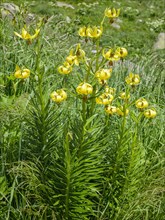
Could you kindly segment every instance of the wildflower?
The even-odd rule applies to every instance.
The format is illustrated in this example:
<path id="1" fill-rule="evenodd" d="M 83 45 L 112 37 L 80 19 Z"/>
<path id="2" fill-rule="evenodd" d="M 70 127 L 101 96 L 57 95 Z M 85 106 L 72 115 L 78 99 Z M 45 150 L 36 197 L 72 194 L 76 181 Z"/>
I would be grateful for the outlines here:
<path id="1" fill-rule="evenodd" d="M 116 54 L 120 55 L 118 56 L 122 58 L 123 58 L 127 56 L 128 54 L 128 52 L 126 48 L 125 48 L 120 47 L 116 49 Z"/>
<path id="2" fill-rule="evenodd" d="M 122 106 L 121 106 L 117 108 L 116 111 L 119 116 L 127 116 L 129 112 L 129 109 L 125 108 Z"/>
<path id="3" fill-rule="evenodd" d="M 96 72 L 95 76 L 99 79 L 102 80 L 106 80 L 110 78 L 111 76 L 112 69 L 111 68 L 109 69 L 102 69 Z"/>
<path id="4" fill-rule="evenodd" d="M 144 111 L 144 116 L 147 118 L 152 118 L 156 117 L 157 113 L 155 109 L 148 109 Z"/>
<path id="5" fill-rule="evenodd" d="M 80 61 L 82 61 L 84 59 L 85 55 L 85 51 L 81 49 L 81 45 L 79 43 L 76 48 L 75 55 L 76 55 L 76 59 L 75 64 L 78 65 L 79 65 Z"/>
<path id="6" fill-rule="evenodd" d="M 103 94 L 96 98 L 96 102 L 97 104 L 101 104 L 106 105 L 111 104 L 112 100 L 113 102 L 114 96 L 112 94 L 108 93 L 103 93 Z"/>
<path id="7" fill-rule="evenodd" d="M 83 26 L 85 27 L 80 28 L 78 32 L 81 37 L 84 37 L 97 38 L 101 36 L 103 31 L 103 27 L 102 26 L 99 28 L 95 26 L 93 27 L 89 27 L 91 26 L 87 27 Z"/>
<path id="8" fill-rule="evenodd" d="M 62 89 L 58 89 L 60 90 L 55 91 L 50 94 L 51 99 L 55 102 L 59 103 L 67 99 L 67 93 Z"/>
<path id="9" fill-rule="evenodd" d="M 126 77 L 125 80 L 128 85 L 134 85 L 132 86 L 137 85 L 140 83 L 140 76 L 137 74 L 130 73 L 129 76 Z"/>
<path id="10" fill-rule="evenodd" d="M 78 94 L 85 95 L 92 94 L 93 90 L 93 89 L 92 85 L 91 85 L 87 83 L 83 82 L 84 83 L 80 83 L 76 89 L 76 91 Z"/>
<path id="11" fill-rule="evenodd" d="M 87 37 L 86 30 L 87 29 L 84 25 L 84 27 L 81 27 L 78 32 L 78 34 L 82 37 Z"/>
<path id="12" fill-rule="evenodd" d="M 95 26 L 93 27 L 87 27 L 86 32 L 87 37 L 93 38 L 97 38 L 101 36 L 103 31 L 103 28 L 101 28 L 103 27 L 99 28 Z"/>
<path id="13" fill-rule="evenodd" d="M 64 62 L 63 65 L 59 66 L 58 69 L 59 73 L 64 74 L 68 74 L 72 71 L 72 67 L 68 62 Z"/>
<path id="14" fill-rule="evenodd" d="M 28 78 L 30 75 L 30 70 L 28 69 L 21 69 L 17 64 L 16 67 L 16 72 L 14 74 L 15 78 L 24 79 Z"/>
<path id="15" fill-rule="evenodd" d="M 148 107 L 148 103 L 146 99 L 142 98 L 141 98 L 137 100 L 135 104 L 137 108 L 141 109 L 146 108 Z"/>
<path id="16" fill-rule="evenodd" d="M 128 100 L 130 98 L 130 94 L 129 94 L 125 92 L 121 92 L 120 94 L 120 98 L 124 100 Z"/>
<path id="17" fill-rule="evenodd" d="M 120 59 L 120 57 L 118 53 L 116 53 L 116 50 L 115 52 L 112 48 L 110 49 L 109 50 L 105 52 L 105 51 L 103 48 L 102 54 L 105 59 L 112 61 L 116 61 Z"/>
<path id="18" fill-rule="evenodd" d="M 20 34 L 16 32 L 14 32 L 15 35 L 23 39 L 28 40 L 30 41 L 34 39 L 39 35 L 40 29 L 35 29 L 35 31 L 34 35 L 30 35 L 25 28 L 22 28 L 22 33 Z"/>
<path id="19" fill-rule="evenodd" d="M 114 9 L 116 8 L 109 9 L 111 8 L 107 8 L 104 13 L 106 17 L 113 19 L 113 18 L 117 18 L 118 17 L 120 13 L 120 9 Z"/>
<path id="20" fill-rule="evenodd" d="M 71 65 L 73 65 L 74 64 L 77 57 L 74 55 L 73 54 L 73 50 L 71 50 L 69 56 L 66 57 L 66 62 L 70 64 Z"/>
<path id="21" fill-rule="evenodd" d="M 114 106 L 107 105 L 106 107 L 105 105 L 105 110 L 107 113 L 111 115 L 117 112 L 117 108 Z"/>
<path id="22" fill-rule="evenodd" d="M 80 62 L 84 59 L 85 55 L 85 51 L 81 49 L 81 47 L 79 43 L 76 48 L 76 49 L 75 53 L 73 49 L 70 50 L 69 56 L 66 57 L 66 62 L 70 64 L 71 65 L 75 64 L 76 65 L 78 66 Z"/>

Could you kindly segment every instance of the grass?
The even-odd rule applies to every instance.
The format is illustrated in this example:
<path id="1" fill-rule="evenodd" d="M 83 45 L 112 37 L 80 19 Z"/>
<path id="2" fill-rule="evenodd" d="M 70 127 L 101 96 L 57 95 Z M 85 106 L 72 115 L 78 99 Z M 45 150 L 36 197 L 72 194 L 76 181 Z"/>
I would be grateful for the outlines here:
<path id="1" fill-rule="evenodd" d="M 22 2 L 21 13 L 16 16 L 15 20 L 1 19 L 0 26 L 1 65 L 0 76 L 0 134 L 0 193 L 0 219 L 45 220 L 70 220 L 74 219 L 91 220 L 133 220 L 163 220 L 165 210 L 165 183 L 164 176 L 165 172 L 164 159 L 164 80 L 165 76 L 163 51 L 155 51 L 151 49 L 159 32 L 163 31 L 163 23 L 154 28 L 153 21 L 161 19 L 162 1 L 150 1 L 150 7 L 146 1 L 121 1 L 120 29 L 113 29 L 106 18 L 104 25 L 104 30 L 100 40 L 85 40 L 76 34 L 82 25 L 99 25 L 106 7 L 110 5 L 110 1 L 102 1 L 97 4 L 87 5 L 79 5 L 80 1 L 69 1 L 76 9 L 69 9 L 53 7 L 46 1 L 39 5 L 30 1 Z M 103 105 L 97 105 L 94 99 L 105 92 L 105 86 L 98 83 L 95 74 L 100 68 L 112 69 L 112 76 L 107 82 L 107 86 L 115 88 L 116 94 L 108 94 L 115 96 L 112 105 L 123 109 L 123 116 L 107 114 Z M 36 27 L 41 27 L 40 35 L 30 43 L 13 35 L 15 30 L 20 33 L 27 15 L 26 6 L 30 12 L 36 13 L 38 17 L 31 24 L 29 28 L 30 33 L 34 33 Z M 80 61 L 79 67 L 72 63 L 73 71 L 67 75 L 59 74 L 58 67 L 63 64 L 71 48 L 75 50 L 77 43 L 81 43 L 81 49 L 85 50 L 86 61 L 81 50 L 75 55 Z M 118 46 L 128 48 L 128 56 L 122 61 L 113 62 L 113 66 L 109 66 L 109 62 L 102 55 L 102 48 L 107 46 L 113 47 Z M 143 111 L 136 108 L 135 103 L 141 96 L 149 102 L 149 108 L 156 110 L 156 118 L 148 119 L 144 117 Z M 51 93 L 63 88 L 67 95 L 67 100 L 60 103 L 54 102 L 50 97 Z M 127 85 L 125 79 L 131 71 L 140 75 L 140 84 L 136 86 Z M 92 94 L 79 94 L 76 89 L 79 84 L 86 81 L 94 88 Z M 30 77 L 19 79 L 14 76 L 16 64 L 23 69 L 27 68 L 31 70 Z M 124 91 L 131 94 L 131 99 L 122 100 L 119 94 Z M 119 2 L 112 1 L 114 6 L 118 7 Z M 80 93 L 91 91 L 84 88 Z M 128 108 L 130 113 L 125 116 Z"/>

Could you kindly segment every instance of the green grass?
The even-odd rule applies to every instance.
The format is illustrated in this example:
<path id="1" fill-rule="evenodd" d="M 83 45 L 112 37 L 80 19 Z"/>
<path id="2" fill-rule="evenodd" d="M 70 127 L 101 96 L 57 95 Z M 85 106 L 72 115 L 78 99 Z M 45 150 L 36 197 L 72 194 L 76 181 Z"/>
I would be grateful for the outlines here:
<path id="1" fill-rule="evenodd" d="M 165 77 L 164 64 L 164 51 L 153 51 L 152 47 L 158 33 L 163 31 L 163 24 L 150 30 L 145 21 L 162 19 L 162 0 L 158 1 L 128 1 L 120 1 L 121 13 L 121 29 L 117 30 L 110 26 L 107 19 L 104 25 L 104 31 L 99 44 L 91 40 L 86 41 L 77 35 L 79 27 L 90 24 L 99 25 L 102 19 L 105 8 L 111 4 L 109 1 L 102 1 L 98 4 L 89 8 L 78 4 L 81 1 L 66 1 L 74 5 L 76 10 L 52 7 L 45 1 L 41 4 L 22 1 L 22 14 L 18 14 L 14 21 L 0 19 L 0 67 L 0 155 L 0 219 L 41 220 L 70 220 L 74 219 L 91 220 L 163 220 L 165 210 L 165 199 L 164 122 L 164 106 L 165 98 L 164 81 Z M 100 50 L 107 46 L 121 46 L 127 48 L 129 54 L 123 62 L 116 62 L 113 66 L 112 76 L 108 81 L 108 86 L 116 88 L 116 93 L 112 105 L 117 106 L 123 105 L 130 110 L 127 117 L 111 116 L 105 113 L 103 105 L 95 105 L 95 95 L 100 95 L 104 90 L 103 86 L 99 85 L 93 74 L 100 68 L 102 56 Z M 26 14 L 25 3 L 30 12 L 36 13 L 38 17 L 29 27 L 32 34 L 36 27 L 40 17 L 45 17 L 39 38 L 29 44 L 25 41 L 14 36 L 14 31 L 20 33 L 25 21 Z M 75 47 L 78 42 L 86 53 L 88 67 L 84 62 L 79 66 L 74 66 L 73 71 L 68 75 L 60 75 L 57 70 L 69 54 L 70 49 Z M 135 108 L 135 101 L 141 97 L 147 99 L 150 107 L 156 109 L 157 115 L 154 119 L 146 119 L 141 111 Z M 76 94 L 76 88 L 88 75 L 88 81 L 94 88 L 93 94 L 86 97 Z M 50 93 L 63 87 L 68 95 L 67 101 L 58 104 L 50 99 Z M 125 77 L 132 72 L 140 75 L 141 81 L 137 87 L 129 87 L 125 82 Z M 16 79 L 14 75 L 16 65 L 31 70 L 30 77 L 24 80 Z M 119 98 L 119 93 L 126 90 L 130 90 L 131 98 L 129 102 L 130 106 Z M 109 68 L 108 62 L 104 62 L 104 68 Z M 119 2 L 113 2 L 114 6 L 118 7 Z M 94 54 L 92 50 L 97 50 L 98 54 Z M 94 1 L 82 1 L 90 3 Z M 153 4 L 155 8 L 150 7 Z"/>

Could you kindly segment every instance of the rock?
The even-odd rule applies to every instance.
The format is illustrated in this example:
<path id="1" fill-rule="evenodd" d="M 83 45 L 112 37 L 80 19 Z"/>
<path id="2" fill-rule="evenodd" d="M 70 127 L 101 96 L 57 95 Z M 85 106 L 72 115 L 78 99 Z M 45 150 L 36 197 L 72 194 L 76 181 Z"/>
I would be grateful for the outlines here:
<path id="1" fill-rule="evenodd" d="M 67 16 L 66 17 L 66 21 L 67 23 L 71 23 L 71 18 Z"/>
<path id="2" fill-rule="evenodd" d="M 113 23 L 111 25 L 113 28 L 120 29 L 120 25 L 123 21 L 121 19 L 117 18 L 118 19 L 115 19 Z"/>
<path id="3" fill-rule="evenodd" d="M 20 11 L 18 6 L 12 3 L 3 3 L 0 5 L 1 9 L 1 14 L 3 19 L 6 18 L 13 19 L 17 13 L 21 12 Z"/>
<path id="4" fill-rule="evenodd" d="M 36 19 L 36 15 L 31 13 L 28 13 L 25 19 L 26 23 L 26 24 L 30 24 L 34 22 Z"/>
<path id="5" fill-rule="evenodd" d="M 18 6 L 12 3 L 2 3 L 0 6 L 1 10 L 1 13 L 2 19 L 9 18 L 7 19 L 14 20 L 12 19 L 16 18 L 16 16 L 19 12 L 20 14 L 20 10 Z M 36 15 L 31 13 L 27 13 L 26 15 L 25 13 L 25 23 L 29 25 L 29 24 L 33 23 L 36 19 Z"/>
<path id="6" fill-rule="evenodd" d="M 160 33 L 158 36 L 156 43 L 154 45 L 154 50 L 161 49 L 165 49 L 165 33 Z"/>
<path id="7" fill-rule="evenodd" d="M 57 1 L 56 4 L 58 7 L 64 7 L 68 8 L 75 9 L 73 5 L 69 4 L 68 4 L 64 2 Z"/>
<path id="8" fill-rule="evenodd" d="M 118 29 L 120 29 L 120 25 L 114 22 L 114 23 L 111 24 L 112 27 Z"/>
<path id="9" fill-rule="evenodd" d="M 123 23 L 123 21 L 121 19 L 117 18 L 116 21 L 116 23 Z"/>

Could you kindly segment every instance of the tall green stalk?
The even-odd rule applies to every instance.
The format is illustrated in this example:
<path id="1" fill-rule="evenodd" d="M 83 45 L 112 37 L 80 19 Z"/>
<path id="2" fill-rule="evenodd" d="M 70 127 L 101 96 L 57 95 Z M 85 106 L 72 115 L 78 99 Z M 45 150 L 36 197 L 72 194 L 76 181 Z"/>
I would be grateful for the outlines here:
<path id="1" fill-rule="evenodd" d="M 66 139 L 64 145 L 65 143 L 65 151 L 66 149 L 65 153 L 66 171 L 66 176 L 67 180 L 66 185 L 66 193 L 65 208 L 65 219 L 68 220 L 69 220 L 69 207 L 70 191 L 70 186 L 71 182 L 70 184 L 71 178 L 71 158 L 69 146 L 69 136 L 70 135 L 66 134 Z"/>

